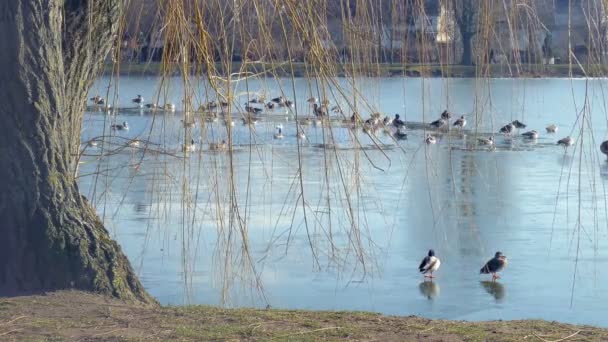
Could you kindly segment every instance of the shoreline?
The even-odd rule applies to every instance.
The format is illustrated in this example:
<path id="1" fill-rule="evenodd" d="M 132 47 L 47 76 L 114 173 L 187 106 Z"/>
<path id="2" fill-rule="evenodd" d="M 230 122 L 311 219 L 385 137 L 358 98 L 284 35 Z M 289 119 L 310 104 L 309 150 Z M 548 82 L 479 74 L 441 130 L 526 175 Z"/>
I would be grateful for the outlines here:
<path id="1" fill-rule="evenodd" d="M 349 312 L 260 309 L 228 309 L 206 306 L 144 306 L 84 292 L 74 291 L 61 291 L 43 295 L 37 295 L 8 298 L 0 298 L 0 340 L 47 340 L 154 341 L 177 340 L 190 341 L 213 340 L 384 340 L 407 341 L 430 340 L 453 341 L 469 340 L 480 341 L 508 341 L 529 339 L 535 341 L 569 340 L 608 340 L 608 329 L 536 320 L 470 322 L 426 319 L 414 316 L 398 317 L 365 312 Z"/>
<path id="2" fill-rule="evenodd" d="M 356 74 L 360 76 L 379 77 L 408 77 L 417 78 L 421 77 L 432 78 L 556 78 L 582 78 L 586 77 L 595 78 L 608 76 L 608 65 L 601 65 L 597 64 L 580 66 L 564 64 L 546 65 L 535 64 L 505 65 L 492 64 L 483 67 L 458 65 L 422 64 L 410 64 L 406 65 L 382 63 L 357 67 Z M 177 66 L 171 67 L 169 72 L 163 70 L 161 62 L 137 63 L 124 62 L 115 65 L 111 63 L 104 65 L 100 76 L 109 76 L 118 74 L 120 76 L 158 76 L 163 75 L 178 76 Z M 240 61 L 231 64 L 231 72 L 242 70 L 271 77 L 291 77 L 290 64 L 276 65 L 260 63 L 243 65 Z M 307 72 L 307 67 L 303 62 L 293 63 L 293 76 L 298 77 L 315 77 Z M 336 71 L 336 77 L 346 77 L 348 73 L 343 69 Z M 222 65 L 217 64 L 216 69 L 220 75 L 227 74 Z"/>

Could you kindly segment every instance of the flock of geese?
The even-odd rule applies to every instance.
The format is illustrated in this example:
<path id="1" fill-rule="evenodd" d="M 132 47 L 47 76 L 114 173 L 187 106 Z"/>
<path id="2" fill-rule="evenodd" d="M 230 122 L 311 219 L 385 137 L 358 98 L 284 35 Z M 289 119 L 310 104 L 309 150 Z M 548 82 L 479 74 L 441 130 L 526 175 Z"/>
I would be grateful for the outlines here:
<path id="1" fill-rule="evenodd" d="M 373 113 L 367 120 L 362 121 L 357 113 L 353 113 L 349 119 L 343 120 L 343 124 L 355 129 L 358 123 L 365 133 L 375 132 L 378 128 L 383 128 L 385 133 L 392 135 L 397 140 L 407 140 L 406 123 L 401 118 L 399 114 L 395 114 L 393 118 L 387 116 L 381 119 L 381 113 Z M 278 96 L 265 103 L 264 97 L 254 98 L 246 102 L 244 107 L 247 114 L 242 117 L 243 125 L 255 124 L 262 118 L 258 117 L 266 110 L 272 110 L 276 108 L 290 108 L 294 107 L 294 102 L 283 96 Z M 299 120 L 296 137 L 301 140 L 307 139 L 303 126 L 314 124 L 321 124 L 329 118 L 329 111 L 339 114 L 343 114 L 342 110 L 338 105 L 329 109 L 329 101 L 321 101 L 313 97 L 306 100 L 312 106 L 313 118 L 309 117 Z M 438 119 L 428 124 L 428 128 L 440 131 L 448 130 L 452 127 L 462 131 L 468 123 L 464 115 L 462 115 L 450 124 L 450 120 L 453 116 L 450 111 L 444 110 Z M 228 107 L 229 103 L 212 101 L 200 106 L 199 111 L 208 111 L 207 121 L 217 121 L 217 115 L 215 109 L 224 109 Z M 138 95 L 130 101 L 141 108 L 158 109 L 175 111 L 175 105 L 171 103 L 160 106 L 156 104 L 146 104 L 142 95 Z M 499 128 L 498 132 L 507 136 L 513 136 L 521 129 L 525 129 L 526 125 L 517 119 Z M 482 146 L 493 147 L 495 143 L 494 136 L 477 138 L 477 143 Z M 521 137 L 530 140 L 538 140 L 540 133 L 536 130 L 531 130 L 521 133 Z M 575 141 L 572 137 L 568 136 L 558 140 L 557 144 L 566 148 L 573 145 Z M 118 131 L 129 130 L 128 122 L 111 124 L 111 129 Z M 274 139 L 283 139 L 285 136 L 282 124 L 275 126 Z M 181 146 L 184 152 L 193 152 L 197 148 L 194 140 Z M 210 150 L 226 150 L 226 141 L 219 143 L 210 144 Z M 437 143 L 437 138 L 429 132 L 424 139 L 425 143 L 431 145 Z M 89 99 L 96 105 L 105 105 L 105 101 L 101 96 L 97 95 Z M 608 157 L 608 139 L 600 144 L 600 151 Z M 552 134 L 558 132 L 558 127 L 554 124 L 550 124 L 545 128 L 547 133 Z M 183 121 L 185 126 L 193 127 L 196 123 Z M 226 124 L 234 125 L 234 120 Z"/>
<path id="2" fill-rule="evenodd" d="M 497 251 L 494 257 L 487 262 L 480 270 L 480 274 L 492 274 L 492 281 L 495 281 L 501 277 L 497 274 L 500 272 L 507 266 L 507 258 L 501 251 Z M 434 250 L 429 250 L 427 255 L 422 261 L 418 269 L 424 276 L 432 281 L 436 277 L 432 274 L 437 271 L 441 264 L 440 260 L 435 254 Z"/>

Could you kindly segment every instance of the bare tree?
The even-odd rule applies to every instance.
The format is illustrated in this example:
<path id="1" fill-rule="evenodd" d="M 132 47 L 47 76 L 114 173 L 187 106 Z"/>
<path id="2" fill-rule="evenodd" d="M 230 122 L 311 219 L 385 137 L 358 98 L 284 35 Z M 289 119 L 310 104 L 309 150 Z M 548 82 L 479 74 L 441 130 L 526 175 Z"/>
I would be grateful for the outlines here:
<path id="1" fill-rule="evenodd" d="M 458 27 L 463 45 L 461 64 L 466 65 L 473 65 L 472 50 L 472 38 L 476 35 L 478 30 L 479 12 L 480 4 L 478 0 L 456 0 L 448 2 L 452 4 L 456 23 Z"/>
<path id="2" fill-rule="evenodd" d="M 121 0 L 9 0 L 0 4 L 0 30 L 3 34 L 0 44 L 0 93 L 4 95 L 0 107 L 0 125 L 5 130 L 0 136 L 0 279 L 0 295 L 5 295 L 71 288 L 96 291 L 122 298 L 147 302 L 154 301 L 144 290 L 117 243 L 112 240 L 90 204 L 79 192 L 75 178 L 80 142 L 80 134 L 86 97 L 105 57 L 113 44 L 123 4 Z"/>

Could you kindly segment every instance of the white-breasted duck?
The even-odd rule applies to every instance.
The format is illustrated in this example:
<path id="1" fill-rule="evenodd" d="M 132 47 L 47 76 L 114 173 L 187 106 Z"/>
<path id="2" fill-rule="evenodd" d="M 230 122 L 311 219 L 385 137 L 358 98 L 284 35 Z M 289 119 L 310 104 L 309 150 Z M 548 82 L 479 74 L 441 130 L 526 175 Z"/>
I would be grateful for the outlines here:
<path id="1" fill-rule="evenodd" d="M 137 95 L 137 97 L 133 99 L 132 98 L 132 102 L 141 106 L 144 102 L 144 97 L 143 99 L 142 95 Z"/>
<path id="2" fill-rule="evenodd" d="M 489 138 L 482 137 L 477 139 L 478 143 L 482 145 L 490 146 L 494 145 L 494 141 L 493 137 L 487 137 Z"/>
<path id="3" fill-rule="evenodd" d="M 449 120 L 452 116 L 452 115 L 451 111 L 450 113 L 447 109 L 442 112 L 440 117 L 445 120 Z"/>
<path id="4" fill-rule="evenodd" d="M 438 129 L 443 127 L 447 125 L 448 122 L 445 119 L 441 118 L 439 119 L 434 121 L 430 123 L 430 126 Z"/>
<path id="5" fill-rule="evenodd" d="M 512 124 L 513 124 L 515 128 L 520 129 L 526 128 L 526 125 L 518 120 L 514 120 L 513 122 L 512 120 Z"/>
<path id="6" fill-rule="evenodd" d="M 513 134 L 515 130 L 515 125 L 512 123 L 510 123 L 500 128 L 499 132 L 504 134 L 507 135 Z"/>
<path id="7" fill-rule="evenodd" d="M 462 129 L 466 126 L 467 122 L 463 114 L 461 117 L 454 122 L 453 126 L 456 126 Z"/>
<path id="8" fill-rule="evenodd" d="M 125 120 L 122 124 L 112 124 L 111 127 L 114 130 L 128 130 L 129 128 L 128 124 Z"/>
<path id="9" fill-rule="evenodd" d="M 425 140 L 426 143 L 429 144 L 435 144 L 436 142 L 436 138 L 430 134 L 427 134 L 427 136 Z"/>
<path id="10" fill-rule="evenodd" d="M 425 278 L 434 279 L 433 273 L 439 269 L 441 263 L 438 257 L 436 257 L 433 249 L 430 249 L 426 257 L 422 261 L 418 268 L 419 272 L 423 274 Z"/>
<path id="11" fill-rule="evenodd" d="M 497 273 L 503 270 L 507 265 L 507 257 L 503 255 L 503 253 L 498 250 L 495 254 L 494 258 L 490 259 L 480 270 L 480 274 L 492 274 L 492 280 L 494 281 L 500 277 Z"/>
<path id="12" fill-rule="evenodd" d="M 521 134 L 524 138 L 531 139 L 537 139 L 539 137 L 539 133 L 535 130 L 530 130 L 532 131 L 528 131 Z"/>
<path id="13" fill-rule="evenodd" d="M 551 124 L 546 127 L 547 134 L 548 133 L 556 133 L 558 131 L 558 127 L 554 124 Z"/>

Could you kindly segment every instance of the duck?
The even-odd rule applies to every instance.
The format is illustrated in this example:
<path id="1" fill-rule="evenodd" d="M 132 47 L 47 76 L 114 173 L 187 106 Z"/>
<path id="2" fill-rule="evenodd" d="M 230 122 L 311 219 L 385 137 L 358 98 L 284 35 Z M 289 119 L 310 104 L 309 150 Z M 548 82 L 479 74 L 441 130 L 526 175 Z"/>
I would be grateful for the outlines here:
<path id="1" fill-rule="evenodd" d="M 142 106 L 144 102 L 144 98 L 140 95 L 137 95 L 137 97 L 133 99 L 132 98 L 132 102 L 141 106 L 141 104 Z"/>
<path id="2" fill-rule="evenodd" d="M 96 147 L 98 146 L 98 142 L 96 140 L 92 140 L 90 141 L 86 144 L 90 147 Z"/>
<path id="3" fill-rule="evenodd" d="M 404 127 L 402 125 L 395 133 L 395 138 L 399 140 L 406 140 L 407 138 L 407 134 L 405 131 Z"/>
<path id="4" fill-rule="evenodd" d="M 173 112 L 177 109 L 176 108 L 175 104 L 171 103 L 166 103 L 164 106 L 164 110 L 168 111 Z"/>
<path id="5" fill-rule="evenodd" d="M 430 126 L 438 129 L 444 127 L 447 123 L 447 121 L 445 119 L 441 118 L 439 119 L 434 121 L 430 123 Z"/>
<path id="6" fill-rule="evenodd" d="M 400 115 L 399 114 L 395 114 L 394 119 L 392 121 L 392 125 L 398 128 L 399 128 L 406 125 L 404 121 L 400 119 Z"/>
<path id="7" fill-rule="evenodd" d="M 440 119 L 448 120 L 452 117 L 452 113 L 451 112 L 450 113 L 447 109 L 442 112 L 440 117 L 442 118 Z"/>
<path id="8" fill-rule="evenodd" d="M 319 100 L 315 97 L 311 97 L 307 99 L 307 102 L 312 104 L 313 103 L 317 103 L 318 101 Z"/>
<path id="9" fill-rule="evenodd" d="M 129 147 L 136 148 L 140 147 L 141 143 L 140 144 L 140 140 L 136 139 L 133 139 L 129 141 L 128 144 Z"/>
<path id="10" fill-rule="evenodd" d="M 268 102 L 265 106 L 266 109 L 273 110 L 275 107 L 275 103 L 273 102 Z"/>
<path id="11" fill-rule="evenodd" d="M 433 136 L 429 134 L 427 134 L 427 136 L 425 140 L 426 143 L 429 144 L 435 144 L 436 142 L 436 138 Z"/>
<path id="12" fill-rule="evenodd" d="M 127 122 L 125 121 L 121 124 L 113 124 L 111 125 L 111 129 L 116 130 L 129 130 L 129 127 Z"/>
<path id="13" fill-rule="evenodd" d="M 318 117 L 322 117 L 327 115 L 327 113 L 324 107 L 319 105 L 315 103 L 313 105 L 313 111 L 314 115 Z"/>
<path id="14" fill-rule="evenodd" d="M 282 124 L 281 126 L 280 124 L 276 126 L 277 131 L 274 135 L 274 139 L 283 139 L 284 137 L 283 133 L 282 132 Z"/>
<path id="15" fill-rule="evenodd" d="M 513 123 L 510 123 L 500 128 L 499 132 L 505 134 L 505 135 L 509 135 L 513 133 L 515 129 L 515 127 Z"/>
<path id="16" fill-rule="evenodd" d="M 145 104 L 144 107 L 148 109 L 156 109 L 160 108 L 160 106 L 156 104 L 152 103 L 148 104 Z"/>
<path id="17" fill-rule="evenodd" d="M 190 144 L 186 144 L 182 145 L 182 151 L 185 152 L 194 152 L 196 149 L 196 145 L 194 139 L 191 139 Z"/>
<path id="18" fill-rule="evenodd" d="M 562 146 L 566 147 L 570 146 L 574 144 L 574 139 L 569 136 L 568 136 L 559 140 L 558 140 L 557 144 Z"/>
<path id="19" fill-rule="evenodd" d="M 342 108 L 341 110 L 340 106 L 336 105 L 337 106 L 333 106 L 331 109 L 332 112 L 338 114 L 342 113 Z"/>
<path id="20" fill-rule="evenodd" d="M 511 123 L 515 128 L 520 129 L 526 128 L 526 125 L 518 120 L 515 120 Z"/>
<path id="21" fill-rule="evenodd" d="M 454 122 L 453 126 L 457 126 L 461 129 L 462 129 L 466 126 L 467 122 L 463 114 L 461 117 Z"/>
<path id="22" fill-rule="evenodd" d="M 285 102 L 285 97 L 281 96 L 271 99 L 271 102 L 273 102 L 277 104 L 281 104 Z"/>
<path id="23" fill-rule="evenodd" d="M 249 99 L 248 103 L 255 104 L 263 104 L 264 102 L 262 98 L 254 98 L 250 100 Z"/>
<path id="24" fill-rule="evenodd" d="M 383 122 L 384 126 L 388 126 L 392 125 L 392 119 L 390 117 L 386 116 L 385 116 L 383 120 Z"/>
<path id="25" fill-rule="evenodd" d="M 490 146 L 494 145 L 494 141 L 493 137 L 486 138 L 482 137 L 477 139 L 478 143 L 482 145 Z"/>
<path id="26" fill-rule="evenodd" d="M 608 140 L 604 141 L 600 144 L 600 151 L 604 154 L 608 156 Z"/>
<path id="27" fill-rule="evenodd" d="M 96 95 L 93 97 L 89 99 L 96 105 L 103 105 L 105 104 L 105 100 L 100 95 Z"/>
<path id="28" fill-rule="evenodd" d="M 503 255 L 503 253 L 498 250 L 495 254 L 494 258 L 490 259 L 480 270 L 480 274 L 492 274 L 492 280 L 494 281 L 500 277 L 497 273 L 503 270 L 507 265 L 507 257 Z"/>
<path id="29" fill-rule="evenodd" d="M 554 124 L 551 124 L 546 127 L 547 134 L 548 133 L 556 133 L 558 131 L 558 127 Z"/>
<path id="30" fill-rule="evenodd" d="M 263 112 L 263 109 L 255 107 L 250 106 L 247 104 L 245 104 L 245 109 L 248 113 L 259 114 Z"/>
<path id="31" fill-rule="evenodd" d="M 209 150 L 214 151 L 222 151 L 226 150 L 227 146 L 227 144 L 225 140 L 223 140 L 219 143 L 209 143 Z"/>
<path id="32" fill-rule="evenodd" d="M 299 124 L 302 125 L 312 125 L 312 121 L 308 116 L 307 118 L 299 120 Z"/>
<path id="33" fill-rule="evenodd" d="M 539 136 L 538 132 L 536 130 L 533 130 L 522 133 L 522 135 L 523 137 L 529 139 L 537 139 Z"/>
<path id="34" fill-rule="evenodd" d="M 419 272 L 423 274 L 425 278 L 434 279 L 433 272 L 436 272 L 439 268 L 441 263 L 439 259 L 435 255 L 434 249 L 429 249 L 427 256 L 423 259 L 418 268 Z"/>
<path id="35" fill-rule="evenodd" d="M 235 121 L 232 119 L 226 119 L 225 118 L 224 123 L 227 127 L 228 125 L 234 127 L 235 125 Z"/>

